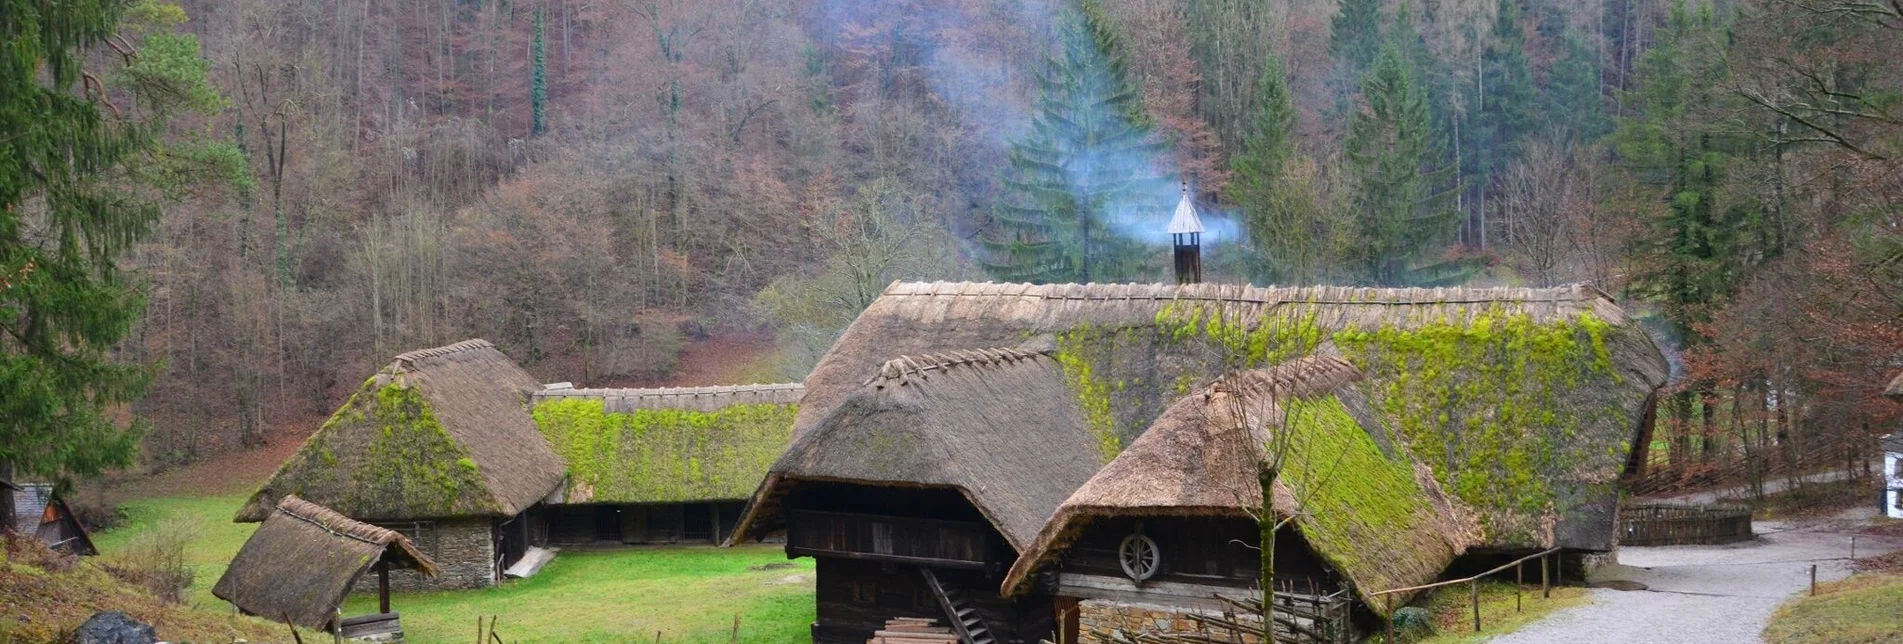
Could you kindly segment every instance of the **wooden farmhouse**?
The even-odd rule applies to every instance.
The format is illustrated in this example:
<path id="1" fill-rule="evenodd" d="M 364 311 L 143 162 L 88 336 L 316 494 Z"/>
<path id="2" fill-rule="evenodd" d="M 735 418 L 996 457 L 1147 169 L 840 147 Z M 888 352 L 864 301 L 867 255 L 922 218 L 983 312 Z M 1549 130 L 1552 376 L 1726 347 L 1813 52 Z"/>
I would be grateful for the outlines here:
<path id="1" fill-rule="evenodd" d="M 354 519 L 401 533 L 437 564 L 440 573 L 431 578 L 406 569 L 392 574 L 392 583 L 400 590 L 475 588 L 492 585 L 541 537 L 535 530 L 542 500 L 562 488 L 566 466 L 537 429 L 527 407 L 528 396 L 542 385 L 485 340 L 473 340 L 403 354 L 366 381 L 251 498 L 236 516 L 239 522 L 261 521 L 269 517 L 281 498 L 293 494 Z"/>
<path id="2" fill-rule="evenodd" d="M 1295 581 L 1306 594 L 1346 597 L 1362 629 L 1378 616 L 1366 603 L 1371 594 L 1435 578 L 1461 558 L 1495 558 L 1561 547 L 1574 556 L 1614 547 L 1619 479 L 1642 464 L 1654 395 L 1669 367 L 1650 338 L 1604 294 L 1589 287 L 1420 289 L 896 283 L 854 322 L 808 377 L 790 450 L 774 464 L 745 510 L 736 541 L 786 530 L 787 554 L 817 559 L 816 642 L 864 642 L 893 618 L 937 619 L 973 642 L 1030 642 L 1081 626 L 1148 629 L 1209 608 L 1212 590 L 1247 590 L 1260 580 L 1254 551 L 1261 494 L 1254 464 L 1278 435 L 1295 451 L 1327 455 L 1292 459 L 1272 492 L 1277 511 L 1293 518 L 1276 537 L 1278 585 Z M 1304 462 L 1333 464 L 1327 472 L 1302 469 Z"/>
<path id="3" fill-rule="evenodd" d="M 539 429 L 568 465 L 569 479 L 547 508 L 548 542 L 559 546 L 726 541 L 744 504 L 772 463 L 788 446 L 802 388 L 798 383 L 715 387 L 644 389 L 578 389 L 555 385 L 533 394 L 533 413 Z"/>

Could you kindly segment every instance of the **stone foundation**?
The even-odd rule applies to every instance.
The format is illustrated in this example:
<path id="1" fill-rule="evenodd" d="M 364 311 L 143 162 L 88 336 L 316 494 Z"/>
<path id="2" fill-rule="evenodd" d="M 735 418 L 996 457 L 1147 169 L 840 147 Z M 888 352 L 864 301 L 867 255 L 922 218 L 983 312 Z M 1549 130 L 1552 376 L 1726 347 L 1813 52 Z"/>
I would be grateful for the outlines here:
<path id="1" fill-rule="evenodd" d="M 414 570 L 391 570 L 390 577 L 392 591 L 402 592 L 471 589 L 497 585 L 492 519 L 486 517 L 411 523 L 391 523 L 379 525 L 402 533 L 416 541 L 418 548 L 435 562 L 439 570 L 437 577 L 429 578 Z M 378 580 L 374 568 L 360 577 L 352 592 L 375 593 L 378 589 Z"/>
<path id="2" fill-rule="evenodd" d="M 1078 602 L 1079 633 L 1083 641 L 1090 641 L 1094 632 L 1157 633 L 1204 633 L 1198 623 L 1188 617 L 1192 614 L 1221 616 L 1219 611 L 1174 607 L 1152 604 L 1092 599 Z M 1242 634 L 1240 641 L 1223 632 L 1210 630 L 1205 633 L 1214 637 L 1214 641 L 1237 642 L 1241 644 L 1257 644 L 1261 638 L 1252 634 Z M 1249 624 L 1258 624 L 1261 620 L 1237 615 L 1238 621 Z"/>

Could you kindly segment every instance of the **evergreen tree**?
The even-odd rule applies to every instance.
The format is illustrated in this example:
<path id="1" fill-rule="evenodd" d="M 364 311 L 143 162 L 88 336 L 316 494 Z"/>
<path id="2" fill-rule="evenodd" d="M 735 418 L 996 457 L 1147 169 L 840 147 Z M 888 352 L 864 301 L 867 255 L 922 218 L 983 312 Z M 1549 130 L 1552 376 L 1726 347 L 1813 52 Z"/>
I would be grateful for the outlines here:
<path id="1" fill-rule="evenodd" d="M 535 11 L 532 44 L 532 63 L 530 95 L 531 107 L 531 135 L 539 135 L 547 131 L 546 114 L 546 100 L 547 96 L 545 58 L 545 23 L 543 9 L 538 6 Z"/>
<path id="2" fill-rule="evenodd" d="M 1466 174 L 1475 190 L 1475 213 L 1483 213 L 1493 179 L 1518 157 L 1523 137 L 1531 130 L 1534 86 L 1526 54 L 1526 38 L 1520 21 L 1521 13 L 1517 0 L 1499 0 L 1497 12 L 1482 58 L 1482 72 L 1477 93 L 1477 107 L 1463 132 L 1465 139 L 1463 163 L 1467 166 Z M 1484 239 L 1484 221 L 1479 230 Z"/>
<path id="3" fill-rule="evenodd" d="M 1540 93 L 1539 113 L 1543 131 L 1555 139 L 1570 139 L 1583 143 L 1591 143 L 1611 132 L 1613 125 L 1606 108 L 1600 85 L 1600 74 L 1594 54 L 1576 30 L 1568 29 L 1563 32 L 1563 52 L 1550 68 L 1547 85 Z"/>
<path id="4" fill-rule="evenodd" d="M 1457 214 L 1446 204 L 1449 194 L 1444 188 L 1446 170 L 1438 168 L 1441 156 L 1424 92 L 1418 87 L 1410 64 L 1395 45 L 1384 46 L 1361 86 L 1366 107 L 1353 116 L 1345 148 L 1355 192 L 1355 262 L 1360 280 L 1377 285 L 1396 285 L 1422 282 L 1432 268 Z"/>
<path id="5" fill-rule="evenodd" d="M 143 195 L 176 192 L 187 186 L 212 185 L 201 172 L 211 168 L 227 179 L 246 174 L 241 156 L 232 145 L 202 145 L 183 138 L 167 146 L 160 138 L 171 118 L 185 109 L 210 114 L 224 105 L 205 79 L 208 64 L 199 56 L 197 40 L 169 31 L 185 18 L 179 7 L 157 3 L 104 0 L 0 0 L 0 113 L 0 393 L 0 479 L 18 472 L 62 481 L 129 464 L 136 451 L 139 425 L 120 427 L 106 412 L 139 397 L 153 374 L 149 367 L 117 361 L 114 353 L 143 311 L 144 300 L 134 279 L 119 267 L 120 258 L 151 234 L 158 221 L 159 207 Z M 110 48 L 117 55 L 87 57 Z M 119 34 L 122 19 L 133 28 Z"/>
<path id="6" fill-rule="evenodd" d="M 1241 211 L 1251 249 L 1246 257 L 1245 266 L 1251 281 L 1258 284 L 1289 283 L 1307 278 L 1302 269 L 1313 264 L 1314 236 L 1298 215 L 1301 211 L 1290 202 L 1294 197 L 1288 185 L 1288 166 L 1295 155 L 1294 139 L 1295 112 L 1285 73 L 1278 58 L 1271 56 L 1266 63 L 1267 70 L 1258 85 L 1255 113 L 1242 145 L 1242 152 L 1231 160 L 1232 177 L 1227 189 L 1229 201 Z"/>
<path id="7" fill-rule="evenodd" d="M 1339 12 L 1333 19 L 1330 46 L 1330 53 L 1338 63 L 1346 66 L 1350 78 L 1357 78 L 1373 62 L 1381 45 L 1381 0 L 1341 0 Z"/>
<path id="8" fill-rule="evenodd" d="M 1116 228 L 1116 224 L 1167 213 L 1174 196 L 1171 181 L 1156 170 L 1162 147 L 1151 133 L 1149 120 L 1142 111 L 1139 94 L 1129 81 L 1119 41 L 1095 0 L 1086 0 L 1059 27 L 1059 44 L 1037 81 L 1040 93 L 1031 132 L 1011 143 L 1010 165 L 1004 182 L 1008 195 L 994 210 L 995 231 L 984 240 L 986 269 L 996 278 L 1012 281 L 1049 282 L 1125 281 L 1140 277 L 1145 263 L 1144 246 Z M 1156 234 L 1161 235 L 1162 220 L 1156 220 Z"/>

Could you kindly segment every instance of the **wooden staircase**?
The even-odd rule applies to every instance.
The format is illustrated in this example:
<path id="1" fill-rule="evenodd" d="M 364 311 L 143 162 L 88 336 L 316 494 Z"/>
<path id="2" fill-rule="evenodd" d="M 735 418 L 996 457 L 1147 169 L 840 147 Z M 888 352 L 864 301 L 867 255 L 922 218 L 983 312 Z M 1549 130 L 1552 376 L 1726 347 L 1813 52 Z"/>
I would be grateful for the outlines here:
<path id="1" fill-rule="evenodd" d="M 968 602 L 960 589 L 943 584 L 930 567 L 919 567 L 927 584 L 936 597 L 960 641 L 966 644 L 997 644 L 998 640 L 984 622 L 978 610 Z"/>

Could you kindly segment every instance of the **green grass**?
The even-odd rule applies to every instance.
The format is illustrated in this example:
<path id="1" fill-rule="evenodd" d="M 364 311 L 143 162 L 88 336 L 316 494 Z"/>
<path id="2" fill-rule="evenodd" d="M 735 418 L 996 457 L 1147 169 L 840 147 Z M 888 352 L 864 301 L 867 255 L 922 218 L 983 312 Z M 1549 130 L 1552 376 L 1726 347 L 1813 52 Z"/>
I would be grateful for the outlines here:
<path id="1" fill-rule="evenodd" d="M 193 607 L 228 609 L 228 604 L 211 596 L 210 590 L 235 555 L 256 528 L 256 523 L 234 523 L 231 518 L 249 495 L 153 498 L 128 501 L 120 505 L 128 519 L 112 530 L 95 534 L 93 538 L 102 555 L 109 557 L 122 550 L 138 535 L 155 527 L 168 518 L 176 517 L 190 522 L 193 527 L 193 536 L 186 549 L 186 560 L 194 567 L 194 583 L 186 599 Z"/>
<path id="2" fill-rule="evenodd" d="M 1862 573 L 1841 581 L 1823 585 L 1816 596 L 1803 596 L 1786 603 L 1777 610 L 1763 634 L 1765 640 L 1773 644 L 1836 644 L 1893 642 L 1903 640 L 1903 613 L 1897 609 L 1903 605 L 1903 575 L 1888 573 Z"/>
<path id="3" fill-rule="evenodd" d="M 708 547 L 666 547 L 564 552 L 535 577 L 483 590 L 396 594 L 392 608 L 401 613 L 409 643 L 467 642 L 474 638 L 477 618 L 497 617 L 497 632 L 508 642 L 597 642 L 652 641 L 658 631 L 664 642 L 728 642 L 738 614 L 740 642 L 782 642 L 803 639 L 814 617 L 812 560 L 788 561 L 778 546 L 760 545 L 723 549 Z M 129 520 L 116 529 L 93 536 L 105 557 L 124 549 L 135 537 L 171 517 L 181 517 L 199 526 L 185 553 L 196 572 L 188 601 L 200 609 L 229 611 L 228 605 L 210 595 L 210 589 L 257 525 L 231 523 L 231 517 L 247 498 L 243 495 L 141 499 L 123 504 Z M 350 597 L 343 611 L 347 615 L 375 612 L 375 598 L 362 595 Z"/>
<path id="4" fill-rule="evenodd" d="M 474 638 L 477 618 L 498 617 L 496 631 L 508 642 L 597 642 L 652 641 L 658 631 L 662 642 L 727 642 L 738 614 L 740 642 L 782 642 L 802 640 L 814 618 L 812 560 L 788 561 L 778 546 L 756 545 L 724 549 L 707 546 L 564 552 L 535 577 L 484 590 L 402 594 L 392 597 L 392 609 L 402 614 L 407 638 L 413 644 L 465 642 Z M 359 594 L 346 603 L 345 614 L 375 612 L 375 597 Z"/>
<path id="5" fill-rule="evenodd" d="M 1590 602 L 1589 590 L 1579 587 L 1554 587 L 1550 599 L 1542 598 L 1539 587 L 1535 584 L 1522 591 L 1520 609 L 1516 610 L 1515 596 L 1512 582 L 1481 582 L 1480 599 L 1482 631 L 1474 632 L 1472 605 L 1469 587 L 1463 584 L 1436 589 L 1425 601 L 1425 606 L 1433 616 L 1436 633 L 1414 644 L 1464 644 L 1482 642 L 1515 631 L 1556 611 Z"/>

